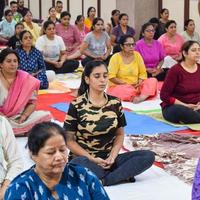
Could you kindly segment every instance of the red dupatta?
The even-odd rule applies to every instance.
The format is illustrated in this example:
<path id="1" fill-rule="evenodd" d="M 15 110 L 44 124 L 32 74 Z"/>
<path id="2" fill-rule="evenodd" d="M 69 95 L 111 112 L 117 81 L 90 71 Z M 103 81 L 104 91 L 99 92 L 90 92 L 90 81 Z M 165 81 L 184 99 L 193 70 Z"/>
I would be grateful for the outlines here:
<path id="1" fill-rule="evenodd" d="M 0 112 L 4 114 L 5 116 L 10 117 L 11 117 L 18 114 L 27 104 L 29 102 L 30 98 L 35 90 L 38 91 L 40 86 L 40 81 L 27 73 L 27 72 L 19 70 L 18 69 L 15 81 L 12 84 L 9 90 L 7 98 L 4 103 L 3 106 L 0 106 Z"/>

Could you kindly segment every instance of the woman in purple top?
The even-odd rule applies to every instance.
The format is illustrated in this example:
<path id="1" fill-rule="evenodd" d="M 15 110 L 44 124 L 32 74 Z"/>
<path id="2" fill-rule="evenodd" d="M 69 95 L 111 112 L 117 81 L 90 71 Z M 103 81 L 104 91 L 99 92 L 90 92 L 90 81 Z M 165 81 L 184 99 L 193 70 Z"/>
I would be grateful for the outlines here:
<path id="1" fill-rule="evenodd" d="M 160 97 L 163 102 L 161 104 L 162 109 L 163 117 L 167 120 L 174 123 L 182 123 L 186 124 L 193 123 L 200 123 L 200 66 L 197 62 L 199 61 L 200 57 L 200 44 L 195 41 L 188 41 L 183 44 L 181 51 L 182 53 L 182 61 L 171 68 L 168 72 L 161 90 Z"/>
<path id="2" fill-rule="evenodd" d="M 113 53 L 120 52 L 121 50 L 119 43 L 120 37 L 123 35 L 127 34 L 133 36 L 135 35 L 135 31 L 132 27 L 128 26 L 128 22 L 129 18 L 127 14 L 126 13 L 122 13 L 121 15 L 120 13 L 119 20 L 119 25 L 113 28 L 111 36 L 111 40 L 113 47 L 114 45 L 113 52 Z"/>
<path id="3" fill-rule="evenodd" d="M 79 35 L 79 33 L 76 27 L 70 24 L 71 14 L 69 12 L 65 11 L 63 11 L 60 17 L 61 23 L 57 24 L 56 25 L 56 34 L 59 36 L 61 36 L 65 44 L 66 48 L 66 56 L 71 55 L 78 50 L 79 46 L 80 46 L 81 42 Z"/>
<path id="4" fill-rule="evenodd" d="M 195 175 L 193 183 L 192 194 L 192 200 L 199 200 L 200 198 L 200 158 L 197 166 Z"/>
<path id="5" fill-rule="evenodd" d="M 145 23 L 142 27 L 142 34 L 143 38 L 137 42 L 136 43 L 135 50 L 139 52 L 143 58 L 146 68 L 148 75 L 148 77 L 154 77 L 158 79 L 156 80 L 162 81 L 164 80 L 167 70 L 168 69 L 163 69 L 161 68 L 165 54 L 161 44 L 156 40 L 153 39 L 155 31 L 154 26 L 152 23 Z"/>

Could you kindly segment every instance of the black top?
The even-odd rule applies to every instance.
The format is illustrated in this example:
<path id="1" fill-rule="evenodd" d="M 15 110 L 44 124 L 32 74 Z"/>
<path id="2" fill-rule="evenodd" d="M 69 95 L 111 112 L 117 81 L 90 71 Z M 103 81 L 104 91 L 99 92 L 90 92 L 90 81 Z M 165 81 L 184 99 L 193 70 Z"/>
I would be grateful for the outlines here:
<path id="1" fill-rule="evenodd" d="M 13 36 L 9 39 L 8 44 L 7 42 L 8 47 L 12 47 L 12 49 L 16 49 L 16 48 L 20 47 L 21 43 L 20 44 L 20 39 L 17 38 L 15 34 L 14 36 Z"/>

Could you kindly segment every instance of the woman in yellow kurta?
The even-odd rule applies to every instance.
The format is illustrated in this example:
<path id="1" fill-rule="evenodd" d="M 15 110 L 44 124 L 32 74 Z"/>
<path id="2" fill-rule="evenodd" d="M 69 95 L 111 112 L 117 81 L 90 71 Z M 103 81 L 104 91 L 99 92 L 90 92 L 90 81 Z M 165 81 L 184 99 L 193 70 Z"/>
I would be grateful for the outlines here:
<path id="1" fill-rule="evenodd" d="M 111 59 L 108 67 L 109 73 L 109 84 L 108 93 L 112 95 L 116 96 L 124 100 L 132 101 L 134 103 L 138 103 L 146 99 L 151 96 L 155 96 L 157 89 L 157 80 L 154 78 L 147 78 L 147 74 L 145 66 L 143 60 L 141 56 L 138 52 L 134 51 L 134 47 L 135 43 L 134 38 L 130 35 L 123 35 L 120 39 L 120 44 L 122 49 L 121 52 L 114 54 Z M 126 87 L 128 91 L 129 90 L 128 94 L 128 98 L 123 99 L 123 97 L 126 92 Z M 121 91 L 124 93 L 121 95 Z"/>
<path id="2" fill-rule="evenodd" d="M 29 31 L 32 35 L 33 39 L 33 44 L 34 46 L 38 37 L 39 39 L 41 28 L 36 23 L 32 22 L 32 14 L 28 9 L 27 11 L 23 17 L 24 23 L 23 21 L 24 27 L 24 29 Z"/>

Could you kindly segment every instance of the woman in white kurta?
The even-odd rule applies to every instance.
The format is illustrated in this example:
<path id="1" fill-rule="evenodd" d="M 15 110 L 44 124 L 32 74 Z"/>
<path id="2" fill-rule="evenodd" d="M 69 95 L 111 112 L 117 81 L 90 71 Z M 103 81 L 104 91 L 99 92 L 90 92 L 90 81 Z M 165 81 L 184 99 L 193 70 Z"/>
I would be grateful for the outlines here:
<path id="1" fill-rule="evenodd" d="M 16 176 L 22 172 L 23 168 L 23 160 L 20 154 L 11 126 L 5 117 L 1 116 L 0 117 L 0 199 L 4 199 L 3 198 L 5 191 L 10 183 Z"/>

